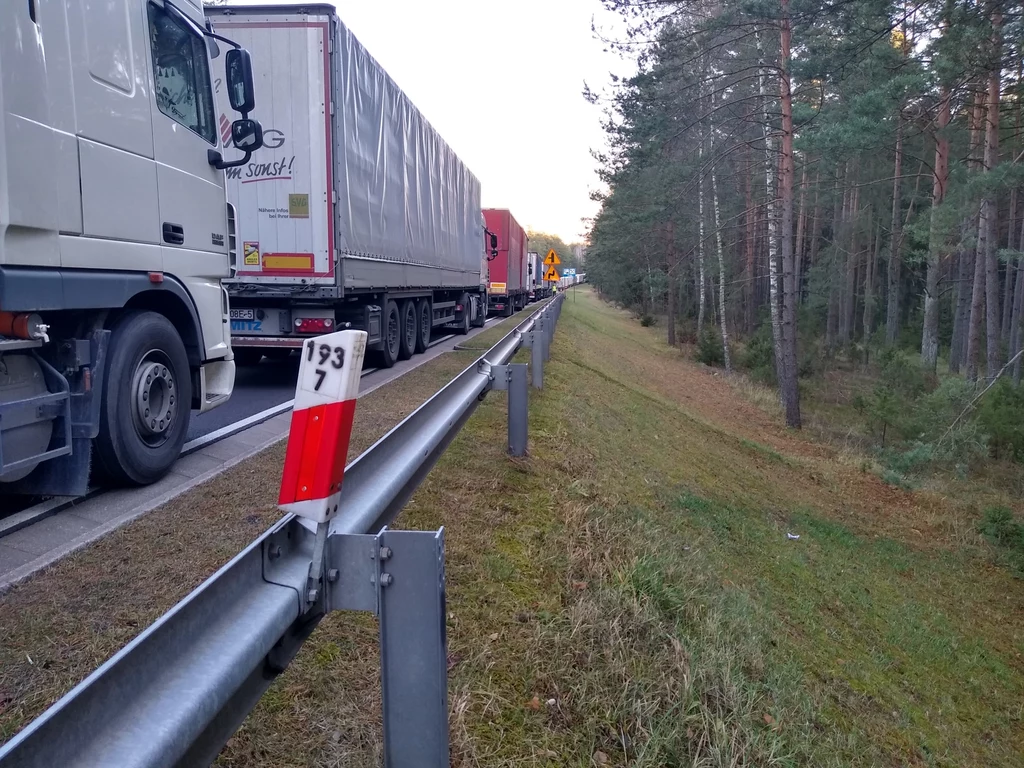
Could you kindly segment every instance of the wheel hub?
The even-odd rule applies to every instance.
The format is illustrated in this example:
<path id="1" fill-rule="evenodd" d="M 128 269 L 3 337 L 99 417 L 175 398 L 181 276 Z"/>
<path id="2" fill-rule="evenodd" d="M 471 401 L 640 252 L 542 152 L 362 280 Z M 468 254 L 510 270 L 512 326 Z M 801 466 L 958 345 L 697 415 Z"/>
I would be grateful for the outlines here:
<path id="1" fill-rule="evenodd" d="M 140 435 L 147 443 L 154 445 L 166 440 L 177 411 L 177 401 L 175 381 L 170 368 L 151 353 L 145 357 L 136 370 L 132 387 L 132 403 L 134 420 Z"/>

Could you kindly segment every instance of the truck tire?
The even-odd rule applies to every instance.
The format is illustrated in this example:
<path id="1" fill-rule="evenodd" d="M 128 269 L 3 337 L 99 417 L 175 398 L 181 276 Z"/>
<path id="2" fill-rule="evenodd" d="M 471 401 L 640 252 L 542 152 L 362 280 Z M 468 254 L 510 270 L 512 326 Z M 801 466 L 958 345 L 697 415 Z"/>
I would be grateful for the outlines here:
<path id="1" fill-rule="evenodd" d="M 425 299 L 418 300 L 417 305 L 418 331 L 415 349 L 416 353 L 423 353 L 429 347 L 432 329 L 432 322 L 433 318 L 430 299 Z"/>
<path id="2" fill-rule="evenodd" d="M 404 300 L 400 306 L 399 360 L 407 360 L 415 353 L 418 334 L 416 309 L 414 300 Z"/>
<path id="3" fill-rule="evenodd" d="M 396 301 L 390 300 L 386 302 L 383 318 L 383 342 L 380 356 L 381 368 L 391 368 L 399 358 L 400 317 Z"/>
<path id="4" fill-rule="evenodd" d="M 465 293 L 460 296 L 459 303 L 463 306 L 462 319 L 457 325 L 455 331 L 460 335 L 465 335 L 469 333 L 471 326 L 471 313 L 470 298 L 469 294 Z"/>
<path id="5" fill-rule="evenodd" d="M 254 348 L 244 348 L 233 348 L 234 359 L 237 367 L 249 367 L 254 366 L 260 363 L 264 354 L 261 350 Z"/>
<path id="6" fill-rule="evenodd" d="M 146 311 L 132 311 L 121 316 L 112 331 L 106 370 L 106 388 L 101 401 L 100 429 L 95 445 L 99 468 L 106 478 L 118 484 L 142 485 L 151 483 L 163 477 L 179 456 L 187 434 L 192 396 L 190 368 L 182 340 L 172 324 L 162 315 Z"/>
<path id="7" fill-rule="evenodd" d="M 472 321 L 472 327 L 483 327 L 486 322 L 486 298 L 481 296 L 474 296 L 472 299 L 475 305 L 476 313 Z"/>

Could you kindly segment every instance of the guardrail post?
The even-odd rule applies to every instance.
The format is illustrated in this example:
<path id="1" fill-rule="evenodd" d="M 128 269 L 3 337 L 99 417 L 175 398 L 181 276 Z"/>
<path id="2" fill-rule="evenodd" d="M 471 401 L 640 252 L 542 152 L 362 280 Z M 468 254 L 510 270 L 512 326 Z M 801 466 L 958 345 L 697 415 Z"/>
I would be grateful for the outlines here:
<path id="1" fill-rule="evenodd" d="M 436 532 L 384 530 L 378 538 L 380 639 L 384 737 L 385 768 L 411 768 L 415 766 L 446 768 L 450 765 L 447 684 L 446 605 L 444 551 L 444 528 Z"/>
<path id="2" fill-rule="evenodd" d="M 543 353 L 545 362 L 550 360 L 550 346 L 552 345 L 555 322 L 554 318 L 549 311 L 548 316 L 545 317 L 543 328 Z"/>
<path id="3" fill-rule="evenodd" d="M 544 361 L 543 349 L 540 332 L 536 330 L 531 330 L 529 337 L 529 345 L 531 349 L 532 385 L 535 389 L 543 389 L 543 371 Z"/>
<path id="4" fill-rule="evenodd" d="M 528 373 L 526 364 L 511 364 L 509 368 L 508 413 L 508 438 L 509 452 L 511 456 L 521 457 L 526 455 L 528 438 Z"/>
<path id="5" fill-rule="evenodd" d="M 492 366 L 491 373 L 493 378 L 492 388 L 496 390 L 506 390 L 508 394 L 508 448 L 510 455 L 520 457 L 526 454 L 528 439 L 528 364 L 507 364 Z"/>

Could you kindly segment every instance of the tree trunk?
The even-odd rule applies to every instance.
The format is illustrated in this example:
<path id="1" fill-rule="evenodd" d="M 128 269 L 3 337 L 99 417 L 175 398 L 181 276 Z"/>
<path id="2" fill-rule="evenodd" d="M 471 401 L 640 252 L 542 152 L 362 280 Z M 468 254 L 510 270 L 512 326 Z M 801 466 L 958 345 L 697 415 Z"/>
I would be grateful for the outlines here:
<path id="1" fill-rule="evenodd" d="M 856 274 L 859 257 L 858 233 L 857 229 L 859 221 L 859 188 L 855 187 L 849 192 L 849 207 L 846 219 L 849 237 L 843 274 L 843 284 L 840 302 L 839 343 L 845 346 L 852 341 L 855 306 Z"/>
<path id="2" fill-rule="evenodd" d="M 958 255 L 958 266 L 956 300 L 949 366 L 950 373 L 958 374 L 966 359 L 966 348 L 967 330 L 970 321 L 969 315 L 972 287 L 971 279 L 974 271 L 973 251 L 967 248 L 960 247 Z M 966 230 L 967 225 L 963 225 L 962 229 Z"/>
<path id="3" fill-rule="evenodd" d="M 964 357 L 966 368 L 966 377 L 971 381 L 977 381 L 980 333 L 981 326 L 985 268 L 984 259 L 977 259 L 977 246 L 980 239 L 979 218 L 980 211 L 974 215 L 968 226 L 974 227 L 975 247 L 971 249 L 971 262 L 973 266 L 970 278 L 970 298 L 967 311 L 966 338 Z M 974 95 L 974 101 L 969 124 L 969 150 L 968 167 L 969 171 L 980 172 L 983 166 L 983 130 L 985 115 L 986 90 L 977 83 Z"/>
<path id="4" fill-rule="evenodd" d="M 976 251 L 974 255 L 974 266 L 967 340 L 966 375 L 968 380 L 976 381 L 978 377 L 982 321 L 986 280 L 986 262 L 984 248 L 985 239 L 982 234 L 987 228 L 987 224 L 979 214 L 978 220 L 977 241 Z"/>
<path id="5" fill-rule="evenodd" d="M 726 296 L 726 281 L 724 261 L 724 252 L 718 190 L 714 153 L 714 96 L 712 96 L 709 123 L 709 153 L 711 157 L 711 169 L 712 199 L 717 253 L 719 269 L 719 287 L 718 294 L 719 320 L 723 345 L 723 359 L 725 370 L 728 375 L 732 372 L 727 325 Z"/>
<path id="6" fill-rule="evenodd" d="M 702 333 L 705 316 L 706 285 L 705 281 L 704 220 L 704 188 L 703 161 L 704 137 L 701 131 L 698 147 L 698 172 L 699 176 L 698 183 L 698 214 L 699 218 L 698 227 L 698 304 L 697 336 L 698 342 Z"/>
<path id="7" fill-rule="evenodd" d="M 748 334 L 753 333 L 755 329 L 756 317 L 755 253 L 756 221 L 753 198 L 753 177 L 754 170 L 752 158 L 750 158 L 748 172 L 745 176 L 745 196 L 746 210 L 745 214 L 746 232 L 746 244 L 745 294 L 746 298 L 745 311 L 745 327 Z"/>
<path id="8" fill-rule="evenodd" d="M 802 278 L 803 256 L 805 249 L 805 237 L 807 214 L 807 192 L 808 180 L 806 166 L 803 169 L 800 190 L 799 214 L 797 218 L 797 232 L 795 244 L 795 259 L 794 276 L 798 302 L 802 294 Z"/>
<path id="9" fill-rule="evenodd" d="M 719 317 L 723 347 L 723 358 L 726 373 L 728 374 L 732 372 L 726 313 L 726 276 L 724 262 L 724 255 L 717 181 L 717 175 L 712 165 L 711 177 L 714 220 L 719 271 L 719 288 L 718 292 L 719 310 Z M 714 138 L 712 133 L 711 142 Z"/>
<path id="10" fill-rule="evenodd" d="M 1012 315 L 1012 308 L 1016 263 L 1013 259 L 1009 259 L 1006 265 L 1003 300 L 1001 304 L 1002 309 L 1000 338 L 1002 344 L 1009 344 Z M 1010 194 L 1008 218 L 1007 250 L 1012 252 L 1016 250 L 1015 245 L 1015 225 L 1017 201 L 1017 188 L 1012 188 Z"/>
<path id="11" fill-rule="evenodd" d="M 790 36 L 789 0 L 781 0 L 780 37 L 780 64 L 779 71 L 782 124 L 781 179 L 781 253 L 783 281 L 782 334 L 784 362 L 781 389 L 787 425 L 792 428 L 801 428 L 801 420 L 798 378 L 798 361 L 796 315 L 796 292 L 794 268 L 793 237 L 794 177 L 792 98 L 790 76 Z"/>
<path id="12" fill-rule="evenodd" d="M 979 258 L 984 258 L 986 270 L 986 371 L 988 381 L 993 381 L 1001 368 L 1001 345 L 998 243 L 998 204 L 992 191 L 987 191 L 982 201 L 979 229 Z M 998 5 L 993 1 L 991 14 L 992 26 L 991 54 L 993 62 L 989 77 L 984 164 L 986 173 L 991 173 L 998 163 L 1000 89 L 1002 42 L 1002 15 Z M 981 246 L 984 237 L 984 250 Z"/>
<path id="13" fill-rule="evenodd" d="M 842 171 L 837 167 L 836 172 L 836 181 L 834 191 L 832 239 L 832 263 L 828 272 L 828 284 L 829 292 L 826 325 L 826 348 L 830 354 L 834 351 L 838 334 L 838 322 L 840 314 L 840 274 L 840 258 L 839 248 L 841 227 L 845 226 L 846 208 L 849 192 L 845 191 L 840 195 L 841 182 L 848 171 L 848 167 Z"/>
<path id="14" fill-rule="evenodd" d="M 1024 310 L 1024 264 L 1019 259 L 1016 279 L 1015 296 L 1014 294 L 1011 342 L 1011 355 L 1017 355 L 1024 344 L 1024 318 L 1022 314 Z M 1022 363 L 1021 358 L 1017 357 L 1013 370 L 1013 380 L 1015 385 L 1019 386 L 1021 382 L 1021 375 Z M 1020 237 L 1018 241 L 1024 248 L 1024 215 L 1021 219 Z"/>
<path id="15" fill-rule="evenodd" d="M 865 366 L 869 364 L 870 342 L 873 331 L 874 302 L 874 281 L 875 271 L 880 253 L 882 236 L 880 223 L 876 230 L 874 250 L 869 254 L 865 271 L 864 293 L 863 329 L 865 360 Z"/>
<path id="16" fill-rule="evenodd" d="M 821 224 L 820 188 L 820 173 L 817 173 L 815 183 L 815 204 L 812 219 L 812 224 L 810 234 L 811 241 L 810 245 L 809 266 L 815 266 L 817 262 L 820 242 Z"/>
<path id="17" fill-rule="evenodd" d="M 1019 264 L 1016 277 L 1016 284 L 1013 307 L 1012 336 L 1010 349 L 1012 355 L 1016 356 L 1013 369 L 1013 381 L 1016 386 L 1020 386 L 1021 380 L 1022 361 L 1018 355 L 1021 351 L 1024 334 L 1024 327 L 1022 327 L 1022 304 L 1024 304 L 1024 264 Z"/>
<path id="18" fill-rule="evenodd" d="M 780 399 L 785 407 L 785 396 L 783 391 L 784 365 L 782 322 L 779 300 L 779 281 L 776 246 L 778 234 L 778 202 L 775 192 L 776 160 L 774 154 L 771 125 L 769 119 L 767 89 L 766 82 L 768 74 L 766 68 L 760 67 L 758 76 L 760 101 L 762 110 L 762 125 L 765 144 L 765 167 L 768 229 L 767 248 L 770 312 L 777 378 L 780 389 Z M 756 37 L 759 53 L 763 60 L 763 51 L 759 31 Z"/>
<path id="19" fill-rule="evenodd" d="M 667 341 L 670 347 L 676 347 L 676 273 L 675 246 L 675 221 L 669 220 L 666 229 L 666 265 L 667 287 Z"/>
<path id="20" fill-rule="evenodd" d="M 897 118 L 892 207 L 890 254 L 887 277 L 886 343 L 891 346 L 895 344 L 899 334 L 899 302 L 901 271 L 902 226 L 901 170 L 903 155 L 903 117 L 901 103 Z"/>
<path id="21" fill-rule="evenodd" d="M 933 188 L 925 294 L 924 323 L 922 338 L 922 364 L 932 372 L 937 367 L 939 319 L 939 281 L 942 258 L 945 248 L 942 235 L 939 208 L 944 201 L 948 180 L 949 140 L 944 131 L 950 120 L 950 89 L 944 84 L 941 89 L 935 136 L 936 145 L 933 178 Z"/>

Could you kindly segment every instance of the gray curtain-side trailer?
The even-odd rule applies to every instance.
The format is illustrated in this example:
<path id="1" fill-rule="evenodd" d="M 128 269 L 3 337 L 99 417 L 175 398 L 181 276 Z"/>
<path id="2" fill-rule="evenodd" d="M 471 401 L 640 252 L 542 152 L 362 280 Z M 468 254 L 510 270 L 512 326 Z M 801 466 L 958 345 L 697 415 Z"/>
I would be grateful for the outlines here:
<path id="1" fill-rule="evenodd" d="M 228 196 L 236 210 L 238 253 L 235 278 L 227 284 L 231 300 L 232 343 L 241 364 L 287 355 L 310 336 L 345 327 L 367 330 L 369 350 L 378 351 L 385 367 L 426 348 L 434 328 L 449 327 L 462 331 L 484 323 L 486 259 L 478 180 L 342 22 L 332 5 L 286 5 L 209 7 L 214 26 L 254 52 L 258 118 L 264 126 L 265 145 L 248 164 L 227 175 Z M 218 90 L 219 105 L 226 103 L 226 95 Z"/>

